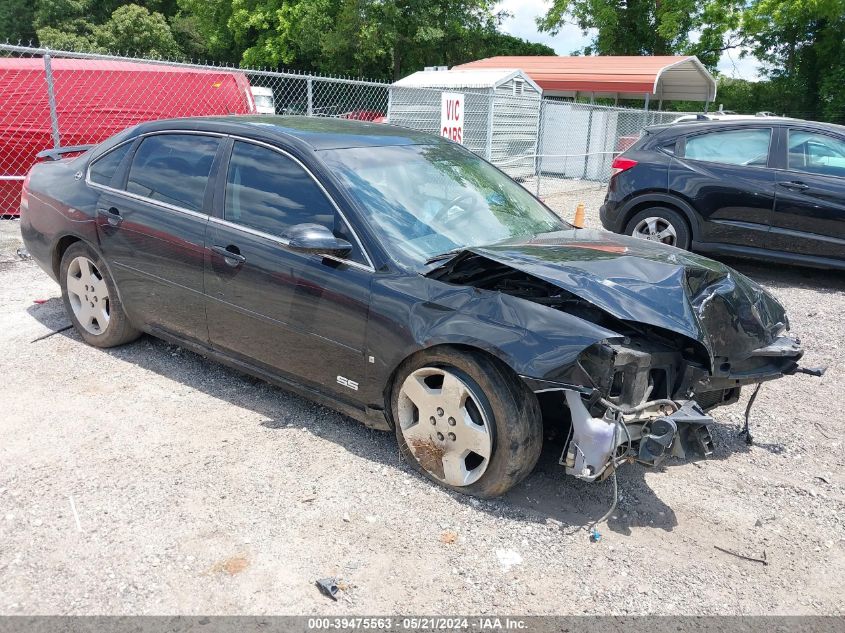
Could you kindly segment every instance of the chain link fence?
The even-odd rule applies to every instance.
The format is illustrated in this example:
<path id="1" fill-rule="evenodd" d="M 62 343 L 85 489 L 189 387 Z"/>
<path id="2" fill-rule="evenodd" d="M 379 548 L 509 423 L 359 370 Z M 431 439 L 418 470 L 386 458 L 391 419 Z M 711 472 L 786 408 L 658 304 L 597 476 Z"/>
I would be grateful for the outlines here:
<path id="1" fill-rule="evenodd" d="M 646 125 L 669 122 L 685 113 L 651 112 L 562 101 L 527 93 L 498 89 L 483 90 L 476 87 L 440 89 L 405 87 L 367 80 L 71 52 L 0 44 L 0 215 L 17 213 L 22 182 L 38 152 L 51 147 L 95 144 L 133 124 L 149 120 L 187 116 L 237 114 L 271 114 L 341 118 L 398 125 L 436 134 L 440 133 L 442 92 L 459 92 L 464 95 L 464 145 L 502 169 L 568 217 L 579 201 L 597 209 L 610 173 L 612 158 L 632 144 Z"/>
<path id="2" fill-rule="evenodd" d="M 659 111 L 605 106 L 544 98 L 542 108 L 536 176 L 528 185 L 539 196 L 556 209 L 566 208 L 573 212 L 578 203 L 584 203 L 588 210 L 597 210 L 603 199 L 606 185 L 610 178 L 613 159 L 636 141 L 646 126 L 667 124 L 688 113 Z"/>
<path id="3" fill-rule="evenodd" d="M 179 62 L 60 51 L 0 43 L 0 215 L 17 215 L 22 183 L 38 152 L 48 148 L 95 144 L 127 127 L 144 121 L 187 116 L 272 113 L 292 115 L 335 117 L 382 122 L 387 119 L 390 85 L 385 83 L 352 79 L 203 65 Z"/>

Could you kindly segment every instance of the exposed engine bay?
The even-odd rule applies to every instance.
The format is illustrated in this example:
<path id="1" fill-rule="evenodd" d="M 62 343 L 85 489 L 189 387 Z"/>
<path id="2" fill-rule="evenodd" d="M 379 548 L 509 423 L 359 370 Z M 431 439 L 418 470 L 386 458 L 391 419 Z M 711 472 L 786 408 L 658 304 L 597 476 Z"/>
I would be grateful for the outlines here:
<path id="1" fill-rule="evenodd" d="M 672 262 L 635 260 L 628 271 L 618 264 L 629 258 L 615 254 L 612 272 L 605 258 L 553 261 L 554 266 L 537 265 L 538 244 L 532 243 L 513 247 L 468 249 L 427 276 L 448 283 L 511 296 L 566 313 L 619 334 L 585 347 L 575 362 L 548 376 L 521 376 L 542 400 L 557 393 L 557 406 L 544 406 L 544 417 L 558 413 L 568 436 L 560 461 L 568 474 L 590 481 L 607 477 L 621 462 L 634 461 L 654 467 L 671 455 L 683 458 L 691 451 L 705 457 L 714 451 L 709 426 L 715 422 L 708 410 L 738 401 L 742 385 L 758 384 L 797 372 L 816 373 L 797 366 L 803 353 L 798 340 L 785 335 L 788 324 L 780 304 L 752 281 L 726 267 L 698 268 L 694 255 Z M 643 279 L 645 274 L 660 275 L 659 283 Z M 530 250 L 530 263 L 517 257 Z"/>

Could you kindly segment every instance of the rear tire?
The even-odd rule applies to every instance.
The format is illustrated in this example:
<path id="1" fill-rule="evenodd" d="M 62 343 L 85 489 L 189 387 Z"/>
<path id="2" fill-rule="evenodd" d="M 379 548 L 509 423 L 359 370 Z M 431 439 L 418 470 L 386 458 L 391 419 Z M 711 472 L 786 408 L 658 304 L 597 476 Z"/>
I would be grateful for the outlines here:
<path id="1" fill-rule="evenodd" d="M 88 344 L 103 348 L 118 346 L 133 341 L 142 333 L 131 325 L 121 303 L 114 283 L 102 258 L 90 247 L 82 242 L 76 242 L 66 249 L 61 261 L 59 277 L 64 305 L 75 329 Z"/>
<path id="2" fill-rule="evenodd" d="M 447 348 L 422 351 L 408 360 L 397 371 L 391 394 L 391 409 L 401 455 L 419 472 L 433 481 L 458 492 L 484 498 L 500 496 L 523 479 L 534 469 L 542 448 L 543 428 L 539 403 L 534 393 L 512 372 L 499 362 L 480 353 L 465 352 Z"/>
<path id="3" fill-rule="evenodd" d="M 691 233 L 686 219 L 679 213 L 671 208 L 663 207 L 652 207 L 641 211 L 634 215 L 627 224 L 624 232 L 628 235 L 661 243 L 683 249 L 689 250 L 691 242 Z"/>

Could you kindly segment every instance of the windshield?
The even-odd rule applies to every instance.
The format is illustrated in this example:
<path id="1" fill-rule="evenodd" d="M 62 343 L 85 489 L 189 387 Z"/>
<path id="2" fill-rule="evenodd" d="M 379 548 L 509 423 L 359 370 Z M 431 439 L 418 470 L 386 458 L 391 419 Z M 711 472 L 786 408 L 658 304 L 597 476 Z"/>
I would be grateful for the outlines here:
<path id="1" fill-rule="evenodd" d="M 513 238 L 560 230 L 569 227 L 518 184 L 492 166 L 463 148 L 445 143 L 433 145 L 413 145 L 339 149 L 322 152 L 324 160 L 365 210 L 367 218 L 381 235 L 386 249 L 399 261 L 417 268 L 436 255 L 466 247 L 487 245 Z"/>

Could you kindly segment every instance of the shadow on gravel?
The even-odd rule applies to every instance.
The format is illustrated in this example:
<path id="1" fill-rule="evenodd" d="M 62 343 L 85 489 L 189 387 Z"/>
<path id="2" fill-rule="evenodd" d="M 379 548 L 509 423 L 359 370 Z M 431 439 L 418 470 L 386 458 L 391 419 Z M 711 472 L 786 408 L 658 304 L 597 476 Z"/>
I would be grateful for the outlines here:
<path id="1" fill-rule="evenodd" d="M 63 302 L 60 297 L 54 297 L 47 300 L 43 303 L 34 303 L 26 308 L 27 313 L 51 331 L 38 338 L 41 340 L 64 331 L 70 325 L 70 321 L 65 312 Z"/>
<path id="2" fill-rule="evenodd" d="M 295 425 L 369 460 L 409 472 L 415 472 L 406 464 L 402 463 L 392 434 L 368 429 L 354 420 L 259 380 L 152 337 L 144 336 L 136 342 L 125 346 L 100 351 L 232 404 L 258 413 L 263 419 L 261 426 L 272 431 Z M 613 501 L 612 481 L 589 483 L 567 476 L 558 462 L 563 446 L 559 440 L 546 442 L 536 469 L 526 480 L 498 500 L 476 500 L 457 493 L 449 493 L 456 501 L 492 515 L 532 523 L 556 522 L 564 533 L 586 528 L 606 513 Z M 628 536 L 636 526 L 672 531 L 678 523 L 674 511 L 657 496 L 645 480 L 646 467 L 636 464 L 622 466 L 618 472 L 619 505 L 604 528 Z M 52 298 L 43 304 L 30 306 L 26 312 L 55 333 L 84 344 L 74 330 L 60 330 L 68 321 L 60 298 Z M 736 436 L 740 426 L 733 420 L 714 429 L 717 453 L 708 459 L 724 460 L 733 453 L 747 451 L 744 441 Z M 672 468 L 692 462 L 672 459 L 658 469 L 670 477 Z"/>
<path id="3" fill-rule="evenodd" d="M 606 481 L 589 483 L 564 475 L 563 467 L 558 463 L 563 447 L 563 442 L 547 440 L 535 471 L 519 486 L 508 492 L 503 499 L 511 508 L 523 508 L 529 521 L 545 522 L 549 519 L 560 523 L 563 531 L 588 526 L 601 517 L 610 509 L 613 499 L 613 483 L 609 477 Z M 684 460 L 671 458 L 655 469 L 636 464 L 625 464 L 617 471 L 618 505 L 607 521 L 607 529 L 626 536 L 631 535 L 632 528 L 643 527 L 672 531 L 678 524 L 674 510 L 660 499 L 646 482 L 645 475 L 650 471 L 662 476 L 672 477 L 672 470 L 679 467 L 695 467 L 703 458 L 693 456 Z M 712 429 L 717 451 L 705 461 L 721 461 L 736 453 L 748 452 L 750 448 L 738 434 L 742 426 L 731 420 L 722 420 Z"/>
<path id="4" fill-rule="evenodd" d="M 845 276 L 842 272 L 763 262 L 751 262 L 747 260 L 724 258 L 718 258 L 725 264 L 739 271 L 757 282 L 767 286 L 782 289 L 797 287 L 809 289 L 823 293 L 839 293 L 845 291 Z"/>

